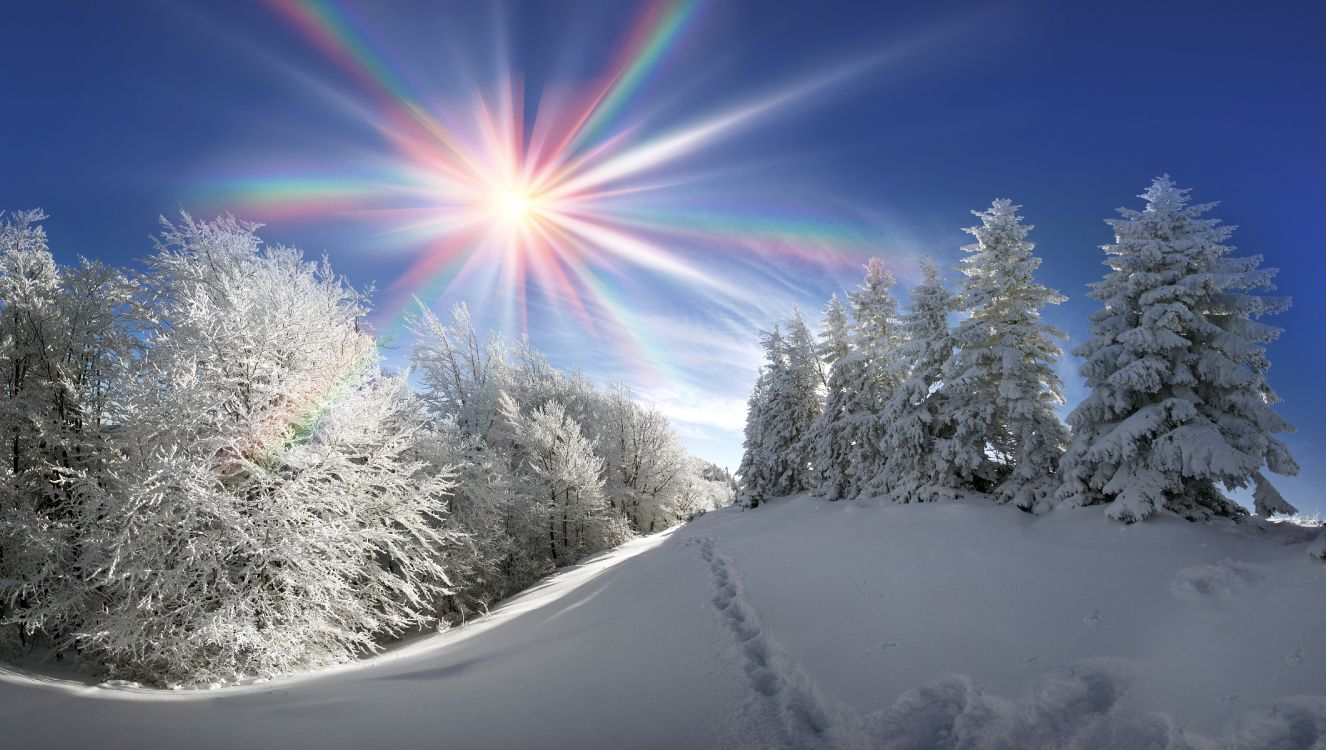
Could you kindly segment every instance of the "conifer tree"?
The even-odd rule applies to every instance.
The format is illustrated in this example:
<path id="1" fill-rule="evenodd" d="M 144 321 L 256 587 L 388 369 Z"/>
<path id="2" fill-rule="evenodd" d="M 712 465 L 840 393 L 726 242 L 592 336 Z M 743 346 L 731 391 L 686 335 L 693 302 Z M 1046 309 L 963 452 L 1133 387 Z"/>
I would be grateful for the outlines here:
<path id="1" fill-rule="evenodd" d="M 764 451 L 764 436 L 769 418 L 768 383 L 767 369 L 761 367 L 747 402 L 748 408 L 743 434 L 743 454 L 737 470 L 739 479 L 738 502 L 745 507 L 758 507 L 770 482 L 768 475 L 770 467 Z"/>
<path id="2" fill-rule="evenodd" d="M 859 289 L 848 294 L 853 313 L 846 343 L 836 343 L 835 358 L 830 369 L 824 407 L 811 432 L 813 442 L 808 454 L 814 467 L 814 494 L 832 500 L 858 496 L 882 467 L 883 457 L 879 448 L 884 428 L 880 415 L 897 386 L 899 378 L 895 368 L 895 350 L 901 339 L 896 302 L 892 295 L 893 277 L 878 258 L 871 258 L 866 267 L 866 274 Z"/>
<path id="3" fill-rule="evenodd" d="M 808 478 L 808 488 L 813 494 L 836 501 L 845 494 L 848 446 L 841 432 L 844 425 L 842 419 L 847 393 L 842 386 L 850 366 L 845 360 L 851 355 L 850 325 L 846 310 L 837 295 L 833 293 L 824 311 L 818 348 L 825 391 L 825 402 L 820 414 L 812 424 L 807 439 L 807 458 L 811 466 Z"/>
<path id="4" fill-rule="evenodd" d="M 807 489 L 810 478 L 810 443 L 811 427 L 823 408 L 815 343 L 808 326 L 796 308 L 786 322 L 787 334 L 782 333 L 783 325 L 777 324 L 763 336 L 766 364 L 753 392 L 748 416 L 745 449 L 741 469 L 744 502 L 767 496 L 785 496 Z"/>
<path id="5" fill-rule="evenodd" d="M 942 483 L 949 475 L 937 472 L 930 458 L 934 451 L 943 367 L 952 353 L 953 346 L 947 318 L 954 305 L 953 295 L 945 287 L 933 262 L 927 259 L 921 263 L 925 281 L 911 292 L 909 307 L 902 317 L 902 329 L 905 339 L 896 352 L 899 370 L 905 376 L 882 414 L 885 431 L 881 446 L 884 456 L 884 468 L 872 481 L 871 490 L 887 494 L 896 502 L 924 502 L 939 499 L 952 493 L 952 487 Z"/>
<path id="6" fill-rule="evenodd" d="M 897 348 L 902 341 L 901 323 L 897 316 L 898 304 L 891 292 L 896 280 L 877 257 L 867 262 L 865 277 L 860 288 L 850 295 L 853 311 L 852 362 L 847 369 L 851 377 L 841 382 L 847 400 L 843 410 L 847 445 L 847 497 L 857 497 L 867 490 L 867 485 L 883 468 L 884 456 L 881 450 L 885 427 L 882 417 L 886 404 L 892 399 L 901 380 L 897 367 Z"/>
<path id="7" fill-rule="evenodd" d="M 1049 508 L 1056 485 L 1055 473 L 1068 433 L 1054 412 L 1054 405 L 1062 402 L 1061 383 L 1053 367 L 1061 352 L 1054 340 L 1065 334 L 1041 320 L 1041 308 L 1067 298 L 1033 280 L 1033 274 L 1041 262 L 1026 237 L 1032 227 L 1024 224 L 1011 200 L 998 199 L 986 211 L 974 212 L 982 224 L 966 229 L 978 241 L 963 248 L 968 254 L 960 267 L 965 276 L 958 296 L 961 309 L 970 313 L 954 330 L 955 351 L 945 367 L 940 428 L 945 435 L 937 441 L 936 468 L 954 471 L 957 479 L 969 488 L 991 492 L 999 502 L 1012 502 L 1026 511 L 1041 512 Z"/>
<path id="8" fill-rule="evenodd" d="M 1217 485 L 1231 489 L 1253 485 L 1257 513 L 1294 512 L 1261 473 L 1262 466 L 1281 474 L 1295 474 L 1298 468 L 1287 447 L 1274 436 L 1293 428 L 1271 408 L 1279 399 L 1267 383 L 1266 345 L 1277 338 L 1281 330 L 1257 320 L 1287 308 L 1289 299 L 1249 294 L 1270 288 L 1275 269 L 1259 268 L 1261 256 L 1237 258 L 1226 241 L 1234 229 L 1204 216 L 1214 204 L 1189 205 L 1188 192 L 1162 175 L 1140 196 L 1147 202 L 1143 210 L 1119 209 L 1122 218 L 1108 220 L 1116 241 L 1104 247 L 1111 272 L 1093 286 L 1091 296 L 1104 304 L 1092 317 L 1092 338 L 1074 352 L 1086 361 L 1081 370 L 1091 393 L 1069 416 L 1074 438 L 1062 462 L 1059 495 L 1069 506 L 1109 503 L 1108 515 L 1126 522 L 1143 520 L 1165 507 L 1191 519 L 1242 514 L 1242 508 L 1224 496 Z"/>

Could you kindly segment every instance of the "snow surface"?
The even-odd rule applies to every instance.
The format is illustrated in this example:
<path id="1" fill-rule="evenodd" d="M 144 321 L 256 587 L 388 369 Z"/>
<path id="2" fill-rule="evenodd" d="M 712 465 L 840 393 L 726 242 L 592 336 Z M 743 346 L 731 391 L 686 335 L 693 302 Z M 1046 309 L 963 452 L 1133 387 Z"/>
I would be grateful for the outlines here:
<path id="1" fill-rule="evenodd" d="M 1039 517 L 979 501 L 900 506 L 820 501 L 798 496 L 748 511 L 732 508 L 706 514 L 681 528 L 636 541 L 556 575 L 476 623 L 409 643 L 364 662 L 318 673 L 211 691 L 153 691 L 124 686 L 94 686 L 11 669 L 0 675 L 0 715 L 6 747 L 175 748 L 179 747 L 400 748 L 793 748 L 1326 747 L 1326 565 L 1304 553 L 1314 534 L 1254 525 L 1197 525 L 1166 515 L 1128 527 L 1106 520 L 1098 508 L 1063 510 Z"/>

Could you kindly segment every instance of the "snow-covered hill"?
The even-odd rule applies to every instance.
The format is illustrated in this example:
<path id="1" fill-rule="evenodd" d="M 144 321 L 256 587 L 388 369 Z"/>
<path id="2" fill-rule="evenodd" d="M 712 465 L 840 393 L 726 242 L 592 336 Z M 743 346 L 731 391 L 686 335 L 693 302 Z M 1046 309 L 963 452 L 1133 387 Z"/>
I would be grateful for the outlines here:
<path id="1" fill-rule="evenodd" d="M 557 575 L 477 623 L 414 642 L 366 662 L 316 674 L 218 690 L 172 693 L 82 685 L 13 671 L 0 676 L 0 718 L 5 747 L 179 748 L 198 747 L 367 748 L 795 748 L 1326 747 L 1326 566 L 1304 554 L 1307 540 L 1293 529 L 1196 525 L 1165 516 L 1129 527 L 1107 521 L 1097 508 L 1031 516 L 983 502 L 891 506 L 792 498 L 749 511 L 730 508 L 702 516 L 681 528 L 637 541 Z"/>

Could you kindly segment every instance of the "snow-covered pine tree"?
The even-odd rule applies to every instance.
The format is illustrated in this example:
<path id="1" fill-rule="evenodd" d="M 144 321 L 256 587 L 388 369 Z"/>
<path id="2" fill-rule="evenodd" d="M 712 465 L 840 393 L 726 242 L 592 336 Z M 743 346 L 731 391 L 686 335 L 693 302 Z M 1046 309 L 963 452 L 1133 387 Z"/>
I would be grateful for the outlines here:
<path id="1" fill-rule="evenodd" d="M 945 434 L 937 442 L 934 457 L 939 473 L 952 469 L 961 482 L 972 489 L 991 492 L 999 502 L 1012 502 L 1024 511 L 1041 512 L 1050 508 L 1057 483 L 1055 473 L 1068 433 L 1053 411 L 1055 404 L 1062 402 L 1061 382 L 1053 367 L 1061 352 L 1054 340 L 1065 334 L 1041 321 L 1041 308 L 1067 299 L 1032 279 L 1041 260 L 1033 254 L 1034 244 L 1025 239 L 1032 227 L 1022 223 L 1016 204 L 999 198 L 986 211 L 974 212 L 982 224 L 966 229 L 978 241 L 963 248 L 969 254 L 959 266 L 965 276 L 959 291 L 959 306 L 971 315 L 959 322 L 953 334 L 955 350 L 944 370 L 939 427 Z"/>
<path id="2" fill-rule="evenodd" d="M 896 358 L 904 378 L 881 415 L 885 430 L 881 445 L 885 467 L 871 482 L 871 490 L 888 496 L 898 503 L 927 502 L 951 496 L 953 489 L 948 472 L 939 472 L 931 458 L 935 450 L 937 417 L 944 366 L 953 352 L 953 343 L 947 319 L 955 304 L 953 296 L 945 286 L 934 263 L 927 258 L 921 265 L 925 281 L 911 291 L 909 306 L 902 317 L 903 342 L 897 349 Z"/>
<path id="3" fill-rule="evenodd" d="M 895 349 L 900 341 L 896 302 L 891 293 L 894 280 L 880 259 L 868 261 L 865 277 L 859 289 L 848 294 L 854 317 L 847 329 L 847 342 L 833 343 L 835 358 L 831 365 L 823 411 L 811 430 L 812 445 L 808 453 L 814 468 L 814 494 L 833 500 L 857 496 L 865 490 L 867 482 L 882 468 L 883 458 L 878 448 L 885 426 L 879 421 L 883 406 L 893 394 L 899 379 L 893 370 Z"/>
<path id="4" fill-rule="evenodd" d="M 792 318 L 784 321 L 788 333 L 783 333 L 783 324 L 775 324 L 771 330 L 761 334 L 766 360 L 752 392 L 748 409 L 743 458 L 738 472 L 741 477 L 741 501 L 750 508 L 756 506 L 762 497 L 784 496 L 806 489 L 810 476 L 810 430 L 823 405 L 820 389 L 819 368 L 813 336 L 798 310 L 794 309 Z"/>
<path id="5" fill-rule="evenodd" d="M 851 379 L 843 379 L 840 384 L 846 399 L 843 410 L 845 428 L 847 497 L 857 497 L 867 490 L 867 484 L 883 469 L 884 457 L 880 448 L 886 426 L 881 417 L 886 405 L 893 396 L 901 380 L 897 367 L 897 348 L 902 338 L 897 302 L 892 293 L 895 280 L 880 258 L 872 258 L 867 263 L 865 277 L 860 288 L 849 295 L 853 311 L 852 353 L 842 360 Z"/>
<path id="6" fill-rule="evenodd" d="M 850 324 L 847 311 L 835 292 L 824 308 L 816 351 L 821 363 L 821 378 L 823 385 L 827 388 L 829 375 L 833 364 L 849 354 L 851 349 Z"/>
<path id="7" fill-rule="evenodd" d="M 737 502 L 744 507 L 756 508 L 765 496 L 770 480 L 768 476 L 771 464 L 764 451 L 764 438 L 770 416 L 768 392 L 768 370 L 763 366 L 758 373 L 747 402 L 748 408 L 743 433 L 743 454 L 736 473 L 739 479 L 737 491 Z"/>
<path id="8" fill-rule="evenodd" d="M 770 400 L 776 418 L 771 421 L 766 446 L 772 460 L 771 485 L 767 491 L 774 496 L 788 495 L 807 489 L 809 477 L 809 446 L 807 442 L 811 426 L 824 407 L 814 337 L 799 310 L 794 307 L 791 318 L 785 321 L 786 333 L 779 338 L 781 348 L 780 367 L 771 367 Z"/>
<path id="9" fill-rule="evenodd" d="M 1266 347 L 1281 331 L 1257 319 L 1286 309 L 1289 299 L 1248 294 L 1271 289 L 1275 269 L 1259 268 L 1261 257 L 1232 258 L 1234 247 L 1224 244 L 1234 229 L 1204 216 L 1214 204 L 1189 205 L 1188 190 L 1177 188 L 1168 176 L 1161 176 L 1140 196 L 1147 202 L 1144 210 L 1118 209 L 1123 218 L 1107 220 L 1115 232 L 1115 243 L 1104 247 L 1111 272 L 1093 286 L 1091 296 L 1104 304 L 1092 317 L 1092 338 L 1074 352 L 1086 361 L 1081 370 L 1092 393 L 1068 416 L 1074 436 L 1061 465 L 1060 497 L 1068 506 L 1109 502 L 1108 516 L 1128 522 L 1139 521 L 1166 507 L 1190 519 L 1246 512 L 1219 491 L 1217 483 L 1231 489 L 1253 485 L 1257 513 L 1294 512 L 1259 471 L 1264 466 L 1274 473 L 1295 474 L 1298 468 L 1287 447 L 1274 436 L 1293 428 L 1271 408 L 1279 399 L 1266 381 Z"/>
<path id="10" fill-rule="evenodd" d="M 845 408 L 852 395 L 843 384 L 857 381 L 860 359 L 851 359 L 851 329 L 846 310 L 835 293 L 825 307 L 818 350 L 822 371 L 828 370 L 824 378 L 825 390 L 825 402 L 820 414 L 812 424 L 807 437 L 807 458 L 811 466 L 807 485 L 813 494 L 832 500 L 840 499 L 846 494 L 850 445 L 850 438 L 846 429 Z"/>

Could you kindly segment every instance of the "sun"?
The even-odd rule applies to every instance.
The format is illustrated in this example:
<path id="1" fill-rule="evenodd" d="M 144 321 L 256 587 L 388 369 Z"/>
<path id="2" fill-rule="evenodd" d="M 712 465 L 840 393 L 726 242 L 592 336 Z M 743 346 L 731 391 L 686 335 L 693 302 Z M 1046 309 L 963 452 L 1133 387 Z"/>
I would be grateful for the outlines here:
<path id="1" fill-rule="evenodd" d="M 488 200 L 490 214 L 500 224 L 508 228 L 519 228 L 527 226 L 537 219 L 542 208 L 539 195 L 525 185 L 514 184 L 493 189 Z"/>

